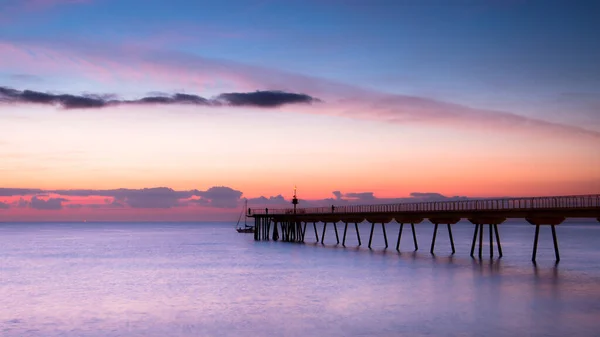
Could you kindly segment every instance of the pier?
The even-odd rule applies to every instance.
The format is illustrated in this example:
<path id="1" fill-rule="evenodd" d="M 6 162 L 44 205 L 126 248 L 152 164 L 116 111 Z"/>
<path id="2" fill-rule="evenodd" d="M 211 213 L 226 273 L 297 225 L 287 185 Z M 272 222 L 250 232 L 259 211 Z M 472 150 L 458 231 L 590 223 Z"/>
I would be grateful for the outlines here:
<path id="1" fill-rule="evenodd" d="M 446 225 L 452 254 L 456 251 L 451 227 L 463 219 L 467 219 L 473 226 L 474 232 L 469 254 L 473 257 L 478 247 L 478 257 L 482 259 L 485 227 L 488 226 L 490 258 L 494 257 L 494 240 L 499 258 L 503 254 L 498 227 L 508 219 L 523 219 L 536 228 L 533 240 L 532 261 L 536 261 L 537 250 L 540 227 L 549 227 L 552 233 L 556 262 L 560 261 L 558 241 L 555 228 L 568 218 L 594 218 L 600 222 L 600 194 L 589 195 L 489 199 L 387 204 L 365 205 L 333 205 L 329 207 L 297 208 L 298 200 L 295 194 L 292 203 L 294 208 L 274 209 L 248 209 L 247 216 L 254 218 L 255 226 L 254 240 L 277 240 L 302 243 L 307 239 L 306 232 L 308 224 L 313 228 L 316 242 L 324 243 L 327 225 L 332 225 L 334 229 L 336 244 L 340 244 L 338 224 L 343 224 L 343 231 L 341 245 L 345 247 L 349 224 L 354 224 L 358 245 L 362 245 L 358 224 L 366 221 L 371 225 L 367 248 L 371 248 L 375 227 L 381 227 L 386 249 L 388 248 L 388 236 L 385 225 L 395 220 L 400 225 L 395 248 L 400 252 L 400 241 L 405 224 L 410 224 L 415 251 L 419 249 L 414 225 L 423 223 L 426 219 L 434 225 L 429 253 L 434 254 L 439 225 Z M 317 224 L 322 224 L 322 231 L 320 237 Z"/>

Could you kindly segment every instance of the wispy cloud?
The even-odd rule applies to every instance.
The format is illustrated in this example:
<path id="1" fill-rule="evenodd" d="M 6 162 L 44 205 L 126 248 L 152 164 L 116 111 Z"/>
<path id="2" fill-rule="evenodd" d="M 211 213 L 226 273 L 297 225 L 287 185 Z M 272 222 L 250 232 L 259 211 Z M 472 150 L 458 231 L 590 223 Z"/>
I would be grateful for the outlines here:
<path id="1" fill-rule="evenodd" d="M 43 199 L 37 196 L 33 196 L 29 204 L 31 208 L 41 210 L 59 210 L 63 208 L 63 203 L 70 200 L 63 198 L 53 198 Z"/>
<path id="2" fill-rule="evenodd" d="M 300 113 L 325 114 L 357 119 L 374 120 L 397 124 L 411 124 L 439 126 L 455 129 L 480 129 L 498 132 L 542 133 L 547 135 L 580 136 L 600 139 L 600 130 L 590 129 L 585 126 L 575 125 L 525 116 L 518 113 L 471 107 L 424 97 L 385 93 L 364 89 L 358 84 L 351 85 L 299 74 L 176 52 L 159 51 L 141 48 L 89 45 L 59 44 L 49 45 L 0 42 L 0 62 L 18 71 L 24 71 L 33 67 L 41 72 L 59 74 L 67 71 L 105 82 L 118 81 L 150 81 L 169 86 L 192 88 L 209 88 L 218 84 L 242 90 L 225 94 L 220 98 L 229 104 L 265 107 L 276 103 L 283 95 L 265 100 L 270 91 L 265 90 L 253 95 L 247 91 L 263 88 L 277 88 L 286 93 L 304 93 L 291 98 L 305 102 L 309 98 L 319 97 L 326 103 L 318 109 L 295 106 L 295 110 Z M 157 102 L 177 100 L 170 97 L 153 99 Z"/>
<path id="3" fill-rule="evenodd" d="M 260 107 L 265 108 L 278 107 L 287 104 L 309 103 L 320 102 L 320 100 L 304 94 L 292 93 L 280 91 L 259 91 L 244 93 L 223 93 L 212 99 L 207 99 L 197 95 L 178 93 L 172 95 L 148 96 L 134 100 L 121 100 L 112 95 L 85 94 L 81 95 L 67 94 L 57 94 L 28 90 L 21 91 L 11 88 L 0 86 L 0 103 L 30 103 L 52 105 L 57 105 L 66 109 L 88 109 L 127 104 L 145 104 L 168 105 L 182 104 L 208 106 L 223 106 L 221 105 Z"/>

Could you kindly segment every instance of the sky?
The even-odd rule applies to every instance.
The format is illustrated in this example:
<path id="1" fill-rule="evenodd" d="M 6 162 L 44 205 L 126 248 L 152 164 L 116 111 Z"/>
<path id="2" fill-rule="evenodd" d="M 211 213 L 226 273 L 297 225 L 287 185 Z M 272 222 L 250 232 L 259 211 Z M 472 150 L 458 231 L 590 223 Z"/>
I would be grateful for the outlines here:
<path id="1" fill-rule="evenodd" d="M 263 0 L 213 1 L 175 0 L 0 0 L 0 221 L 168 221 L 235 220 L 247 199 L 249 207 L 289 207 L 295 185 L 302 206 L 556 195 L 600 194 L 600 28 L 600 1 L 453 0 Z"/>

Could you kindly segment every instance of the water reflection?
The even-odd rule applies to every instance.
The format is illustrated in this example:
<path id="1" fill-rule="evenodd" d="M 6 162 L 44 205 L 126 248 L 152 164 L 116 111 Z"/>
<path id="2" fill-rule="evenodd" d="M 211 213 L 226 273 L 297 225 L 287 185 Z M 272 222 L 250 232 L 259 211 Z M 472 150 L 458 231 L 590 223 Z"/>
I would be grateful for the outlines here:
<path id="1" fill-rule="evenodd" d="M 15 226 L 4 226 L 0 238 L 0 295 L 3 301 L 0 310 L 0 329 L 2 337 L 31 336 L 188 336 L 211 335 L 228 336 L 251 335 L 302 336 L 440 336 L 519 336 L 526 332 L 529 336 L 593 336 L 600 328 L 600 268 L 593 258 L 597 254 L 593 235 L 577 235 L 577 245 L 563 244 L 565 256 L 560 266 L 551 263 L 552 251 L 541 251 L 537 266 L 530 263 L 531 234 L 519 228 L 503 231 L 504 259 L 474 259 L 469 256 L 472 228 L 454 230 L 457 253 L 453 255 L 443 241 L 437 244 L 438 253 L 432 256 L 428 250 L 411 251 L 412 237 L 407 235 L 406 250 L 385 249 L 382 238 L 374 237 L 373 248 L 336 245 L 334 233 L 325 245 L 310 243 L 254 242 L 251 236 L 240 235 L 219 225 L 110 224 L 81 229 L 68 226 L 46 225 L 38 232 L 30 225 L 26 230 Z M 590 258 L 581 260 L 570 257 L 583 255 Z"/>

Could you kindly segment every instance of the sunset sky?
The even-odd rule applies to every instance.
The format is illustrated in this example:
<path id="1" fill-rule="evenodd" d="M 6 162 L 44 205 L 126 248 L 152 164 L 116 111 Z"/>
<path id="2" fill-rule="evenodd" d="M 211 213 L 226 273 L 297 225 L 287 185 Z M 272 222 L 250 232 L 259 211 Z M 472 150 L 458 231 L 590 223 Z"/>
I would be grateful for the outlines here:
<path id="1" fill-rule="evenodd" d="M 0 221 L 165 220 L 235 220 L 245 197 L 251 207 L 287 207 L 296 184 L 302 205 L 392 202 L 461 196 L 482 197 L 600 194 L 600 1 L 450 0 L 246 0 L 242 1 L 148 0 L 0 0 Z"/>

